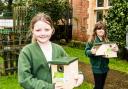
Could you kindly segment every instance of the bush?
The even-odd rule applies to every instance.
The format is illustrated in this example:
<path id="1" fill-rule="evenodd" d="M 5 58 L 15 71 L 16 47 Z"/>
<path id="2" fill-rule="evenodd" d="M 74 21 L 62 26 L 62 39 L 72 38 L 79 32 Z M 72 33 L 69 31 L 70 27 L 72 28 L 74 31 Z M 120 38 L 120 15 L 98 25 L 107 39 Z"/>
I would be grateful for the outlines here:
<path id="1" fill-rule="evenodd" d="M 128 11 L 128 4 L 127 0 L 112 0 L 112 8 L 109 9 L 108 14 L 105 18 L 107 22 L 108 36 L 111 42 L 112 41 L 116 41 L 116 43 L 120 46 L 118 47 L 122 50 L 118 53 L 121 53 L 118 55 L 123 56 L 122 54 L 126 53 L 125 52 L 125 50 L 124 49 L 126 45 L 126 41 L 125 37 L 126 39 L 126 34 L 128 30 L 128 23 L 127 25 L 128 21 L 128 13 L 127 15 Z"/>
<path id="2" fill-rule="evenodd" d="M 69 47 L 73 47 L 81 49 L 85 49 L 85 42 L 77 41 L 73 40 L 69 43 L 68 44 Z"/>

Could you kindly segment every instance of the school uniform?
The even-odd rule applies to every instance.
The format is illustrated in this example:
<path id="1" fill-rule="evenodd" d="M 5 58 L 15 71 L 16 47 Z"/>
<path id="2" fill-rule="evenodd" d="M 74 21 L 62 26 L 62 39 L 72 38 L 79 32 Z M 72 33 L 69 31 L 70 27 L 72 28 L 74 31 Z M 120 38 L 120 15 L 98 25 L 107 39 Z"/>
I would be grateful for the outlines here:
<path id="1" fill-rule="evenodd" d="M 95 84 L 95 88 L 93 89 L 103 89 L 103 88 L 107 74 L 109 70 L 109 65 L 108 67 L 109 61 L 109 59 L 102 56 L 97 56 L 91 53 L 91 50 L 94 44 L 94 43 L 98 43 L 103 42 L 99 39 L 98 35 L 93 42 L 89 42 L 86 44 L 85 53 L 90 59 L 90 64 L 91 62 L 92 69 L 94 76 Z"/>
<path id="2" fill-rule="evenodd" d="M 18 63 L 18 80 L 21 86 L 25 89 L 54 89 L 54 84 L 52 83 L 52 79 L 51 70 L 49 65 L 44 54 L 39 45 L 36 41 L 35 43 L 33 43 L 29 44 L 22 49 L 19 56 Z M 53 60 L 57 58 L 67 56 L 67 55 L 63 48 L 60 46 L 54 43 L 51 43 L 52 47 L 52 60 Z"/>

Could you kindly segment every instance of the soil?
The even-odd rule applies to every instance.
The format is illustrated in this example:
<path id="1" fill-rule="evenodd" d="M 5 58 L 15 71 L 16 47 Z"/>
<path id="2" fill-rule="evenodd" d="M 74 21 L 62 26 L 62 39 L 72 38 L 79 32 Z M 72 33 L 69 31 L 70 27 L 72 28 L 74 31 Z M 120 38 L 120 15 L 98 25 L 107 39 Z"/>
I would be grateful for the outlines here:
<path id="1" fill-rule="evenodd" d="M 105 88 L 103 89 L 128 89 L 128 74 L 126 74 L 126 73 L 115 70 L 110 69 L 109 73 L 108 73 L 105 85 Z M 79 67 L 80 69 L 83 73 L 85 77 L 85 80 L 90 83 L 94 84 L 93 76 L 91 68 L 92 67 L 88 64 L 86 64 L 82 62 L 79 62 Z"/>

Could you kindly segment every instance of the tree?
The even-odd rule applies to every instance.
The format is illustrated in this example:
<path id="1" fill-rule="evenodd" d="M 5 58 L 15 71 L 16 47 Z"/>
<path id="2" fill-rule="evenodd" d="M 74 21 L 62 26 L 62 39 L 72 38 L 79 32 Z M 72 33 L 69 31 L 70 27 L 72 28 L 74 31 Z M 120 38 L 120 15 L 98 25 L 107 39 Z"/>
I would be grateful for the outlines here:
<path id="1" fill-rule="evenodd" d="M 128 31 L 128 4 L 127 0 L 112 0 L 112 8 L 109 9 L 108 14 L 105 18 L 106 18 L 108 31 L 108 36 L 111 41 L 114 41 L 118 43 L 120 49 L 124 49 L 126 45 L 126 41 L 125 37 L 126 39 L 126 34 Z"/>
<path id="2" fill-rule="evenodd" d="M 72 17 L 68 15 L 70 14 L 68 13 L 72 14 L 70 13 L 71 9 L 71 8 L 67 0 L 40 0 L 36 1 L 38 0 L 33 0 L 32 4 L 29 6 L 28 11 L 28 15 L 31 17 L 38 12 L 45 12 L 50 15 L 56 25 L 60 19 L 65 25 L 65 21 L 64 23 L 63 19 L 67 19 L 69 17 L 67 16 Z"/>
<path id="3" fill-rule="evenodd" d="M 61 32 L 61 36 L 59 37 L 60 36 L 56 37 L 55 35 L 52 36 L 53 40 L 55 38 L 61 39 L 65 39 L 67 43 L 69 40 L 67 34 L 69 26 L 68 22 L 69 18 L 70 20 L 72 16 L 72 12 L 71 12 L 72 10 L 70 5 L 68 1 L 69 0 L 33 0 L 31 4 L 30 4 L 27 12 L 28 12 L 26 17 L 26 21 L 28 22 L 25 22 L 29 25 L 31 19 L 36 13 L 40 12 L 44 12 L 48 14 L 52 19 L 53 20 L 55 29 L 59 31 L 55 31 L 57 32 Z M 59 29 L 58 23 L 60 23 L 60 21 L 63 25 L 64 31 L 63 29 Z M 62 32 L 61 30 L 63 30 L 63 34 Z M 61 37 L 62 36 L 64 37 Z"/>
<path id="4" fill-rule="evenodd" d="M 2 13 L 5 7 L 3 2 L 1 0 L 0 2 L 0 15 Z"/>
<path id="5" fill-rule="evenodd" d="M 7 9 L 8 11 L 12 11 L 12 8 L 13 0 L 3 0 L 5 4 L 6 2 L 7 4 Z"/>

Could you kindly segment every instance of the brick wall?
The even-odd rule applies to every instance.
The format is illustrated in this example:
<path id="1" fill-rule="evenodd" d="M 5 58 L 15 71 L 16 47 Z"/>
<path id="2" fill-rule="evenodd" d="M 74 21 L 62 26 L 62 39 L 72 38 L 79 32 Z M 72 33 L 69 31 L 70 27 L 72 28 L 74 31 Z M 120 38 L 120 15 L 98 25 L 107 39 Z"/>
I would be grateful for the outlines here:
<path id="1" fill-rule="evenodd" d="M 72 36 L 73 40 L 87 41 L 87 37 L 88 37 L 86 33 L 87 33 L 88 26 L 87 21 L 87 20 L 89 16 L 88 15 L 89 1 L 87 0 L 72 0 L 73 14 L 73 20 L 72 18 L 73 22 L 73 27 L 72 32 L 73 30 L 72 34 L 73 38 Z"/>

